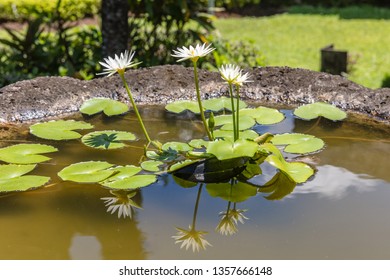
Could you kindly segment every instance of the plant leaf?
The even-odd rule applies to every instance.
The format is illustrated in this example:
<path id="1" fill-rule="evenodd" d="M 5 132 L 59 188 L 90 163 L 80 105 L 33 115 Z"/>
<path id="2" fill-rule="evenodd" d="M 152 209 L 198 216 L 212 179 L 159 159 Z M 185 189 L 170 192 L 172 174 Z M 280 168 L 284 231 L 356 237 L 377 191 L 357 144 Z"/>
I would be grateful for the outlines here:
<path id="1" fill-rule="evenodd" d="M 41 154 L 54 152 L 59 151 L 54 147 L 49 145 L 37 144 L 18 144 L 16 145 L 10 146 L 0 149 L 0 160 L 8 163 L 21 164 L 30 164 L 43 162 L 52 159 Z"/>
<path id="2" fill-rule="evenodd" d="M 165 109 L 173 113 L 177 113 L 178 114 L 183 112 L 187 110 L 192 112 L 196 114 L 199 114 L 200 112 L 198 103 L 195 101 L 184 100 L 180 100 L 167 104 L 165 107 Z"/>
<path id="3" fill-rule="evenodd" d="M 246 200 L 250 197 L 257 195 L 257 188 L 243 182 L 238 181 L 232 185 L 231 183 L 211 183 L 206 185 L 206 189 L 210 196 L 215 197 L 219 197 L 225 200 L 233 202 L 241 202 Z"/>
<path id="4" fill-rule="evenodd" d="M 136 176 L 129 177 L 121 180 L 117 180 L 109 183 L 102 183 L 102 185 L 108 188 L 118 190 L 123 190 L 136 189 L 148 186 L 156 182 L 157 180 L 157 176 L 155 175 L 134 175 Z"/>
<path id="5" fill-rule="evenodd" d="M 264 125 L 268 125 L 275 124 L 281 122 L 285 118 L 284 114 L 275 109 L 259 106 L 261 107 L 253 108 L 249 108 L 241 109 L 239 113 L 240 113 L 240 116 L 249 116 L 255 119 L 258 124 Z"/>
<path id="6" fill-rule="evenodd" d="M 131 177 L 137 174 L 141 171 L 142 171 L 142 168 L 137 166 L 131 165 L 127 165 L 125 166 L 118 166 L 111 168 L 108 169 L 108 171 L 114 171 L 112 176 L 109 177 L 105 180 L 101 182 L 102 184 L 109 183 L 115 181 L 120 180 Z"/>
<path id="7" fill-rule="evenodd" d="M 187 144 L 192 147 L 196 149 L 200 149 L 204 147 L 205 148 L 208 144 L 210 142 L 202 139 L 193 139 Z"/>
<path id="8" fill-rule="evenodd" d="M 231 100 L 229 97 L 220 97 L 218 98 L 214 98 L 206 100 L 205 99 L 202 103 L 203 105 L 205 110 L 208 110 L 216 112 L 226 109 L 230 111 L 232 111 Z M 247 105 L 244 101 L 240 100 L 239 103 L 239 109 L 247 107 Z M 234 105 L 236 106 L 237 101 L 234 97 Z"/>
<path id="9" fill-rule="evenodd" d="M 146 171 L 155 172 L 161 171 L 159 167 L 164 164 L 162 161 L 149 160 L 147 161 L 143 161 L 141 164 L 142 169 Z"/>
<path id="10" fill-rule="evenodd" d="M 304 163 L 298 162 L 286 162 L 281 152 L 273 145 L 269 143 L 264 144 L 260 146 L 273 154 L 270 154 L 266 159 L 266 161 L 284 173 L 297 183 L 301 183 L 305 182 L 314 174 L 314 170 L 308 165 Z"/>
<path id="11" fill-rule="evenodd" d="M 0 192 L 24 191 L 39 187 L 45 185 L 50 179 L 50 177 L 32 175 L 28 175 L 22 176 L 27 173 L 33 170 L 36 166 L 35 164 L 23 165 L 18 165 L 11 164 L 7 165 L 0 165 Z"/>
<path id="12" fill-rule="evenodd" d="M 115 169 L 107 169 L 114 165 L 107 162 L 97 161 L 89 161 L 87 162 L 82 162 L 73 164 L 66 167 L 59 172 L 58 175 L 62 180 L 67 181 L 65 180 L 72 181 L 82 183 L 94 183 L 102 181 L 106 179 L 115 173 Z"/>
<path id="13" fill-rule="evenodd" d="M 239 139 L 234 142 L 228 138 L 223 140 L 217 140 L 209 143 L 206 152 L 214 155 L 217 159 L 222 160 L 241 157 L 251 157 L 257 152 L 258 148 L 258 144 L 252 141 L 244 139 Z"/>
<path id="14" fill-rule="evenodd" d="M 126 113 L 129 109 L 127 105 L 121 102 L 112 99 L 106 98 L 94 98 L 84 102 L 80 108 L 80 112 L 85 113 L 83 114 L 91 115 L 96 114 L 103 111 L 104 114 L 108 116 L 120 115 Z"/>
<path id="15" fill-rule="evenodd" d="M 101 149 L 116 149 L 124 147 L 126 145 L 120 141 L 135 141 L 136 137 L 133 133 L 121 131 L 109 130 L 105 130 L 103 131 L 97 131 L 89 133 L 83 136 L 81 140 L 84 145 L 91 147 Z"/>
<path id="16" fill-rule="evenodd" d="M 215 126 L 222 126 L 221 129 L 224 130 L 233 130 L 233 124 L 232 115 L 220 115 L 214 117 L 215 122 Z M 256 124 L 255 120 L 252 117 L 248 116 L 240 116 L 239 125 L 240 130 L 244 130 L 248 129 L 252 127 Z"/>
<path id="17" fill-rule="evenodd" d="M 187 143 L 179 142 L 168 142 L 163 144 L 162 148 L 164 151 L 168 151 L 169 149 L 181 152 L 184 152 L 192 150 L 192 149 Z"/>
<path id="18" fill-rule="evenodd" d="M 248 139 L 252 140 L 258 137 L 259 136 L 258 133 L 253 130 L 245 130 L 239 132 L 239 138 L 244 139 Z M 213 133 L 215 138 L 228 138 L 233 139 L 233 131 L 229 130 L 215 130 Z"/>
<path id="19" fill-rule="evenodd" d="M 153 160 L 162 161 L 172 161 L 178 158 L 178 151 L 169 148 L 166 150 L 164 150 L 158 153 L 154 151 L 147 151 L 146 153 L 146 157 Z"/>
<path id="20" fill-rule="evenodd" d="M 284 150 L 285 152 L 292 153 L 302 154 L 315 152 L 323 148 L 325 144 L 324 141 L 312 135 L 296 133 L 288 133 L 284 134 L 275 134 L 271 141 L 275 145 L 287 145 Z"/>
<path id="21" fill-rule="evenodd" d="M 82 121 L 66 120 L 58 120 L 56 121 L 51 121 L 42 123 L 38 123 L 30 126 L 30 133 L 40 138 L 52 140 L 64 140 L 77 139 L 81 137 L 81 135 L 73 130 L 78 130 L 89 129 L 93 128 L 93 125 Z"/>
<path id="22" fill-rule="evenodd" d="M 348 115 L 343 111 L 335 106 L 327 103 L 321 102 L 317 102 L 315 103 L 309 104 L 301 106 L 294 110 L 294 114 L 299 117 L 303 119 L 310 120 L 314 119 L 318 117 L 323 117 L 329 119 L 329 120 L 338 121 L 345 119 Z"/>

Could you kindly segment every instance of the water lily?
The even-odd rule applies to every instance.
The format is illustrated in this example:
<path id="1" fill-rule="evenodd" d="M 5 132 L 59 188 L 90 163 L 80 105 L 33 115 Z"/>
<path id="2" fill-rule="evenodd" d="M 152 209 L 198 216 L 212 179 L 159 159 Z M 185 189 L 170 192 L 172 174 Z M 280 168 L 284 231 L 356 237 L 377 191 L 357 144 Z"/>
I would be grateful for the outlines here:
<path id="1" fill-rule="evenodd" d="M 110 57 L 106 58 L 104 58 L 104 62 L 99 62 L 104 68 L 102 73 L 98 73 L 98 75 L 104 75 L 108 74 L 108 76 L 110 76 L 116 73 L 124 73 L 127 68 L 130 68 L 135 66 L 141 63 L 142 62 L 133 62 L 132 60 L 135 53 L 134 51 L 130 52 L 126 50 L 123 54 L 122 52 L 119 57 L 116 53 L 114 58 Z"/>
<path id="2" fill-rule="evenodd" d="M 211 47 L 211 44 L 207 45 L 205 42 L 203 45 L 198 44 L 194 47 L 190 45 L 188 48 L 184 46 L 181 48 L 176 49 L 178 50 L 173 50 L 174 53 L 171 55 L 174 57 L 181 58 L 176 61 L 180 62 L 185 60 L 190 59 L 194 62 L 195 62 L 201 57 L 203 57 L 215 50 L 216 49 Z"/>
<path id="3" fill-rule="evenodd" d="M 240 73 L 233 82 L 233 84 L 237 85 L 238 86 L 242 86 L 244 83 L 251 82 L 253 81 L 249 80 L 250 76 L 249 73 L 242 74 L 242 70 Z"/>
<path id="4" fill-rule="evenodd" d="M 171 236 L 176 240 L 174 244 L 181 243 L 181 248 L 185 247 L 186 251 L 187 250 L 191 247 L 193 252 L 198 251 L 199 253 L 200 249 L 206 249 L 206 246 L 211 246 L 211 245 L 205 238 L 204 240 L 204 235 L 208 233 L 204 231 L 199 231 L 195 230 L 195 228 L 191 226 L 189 226 L 189 230 L 186 230 L 182 228 L 175 228 L 179 231 L 178 232 L 176 236 Z"/>
<path id="5" fill-rule="evenodd" d="M 218 69 L 220 73 L 222 78 L 228 83 L 234 83 L 237 78 L 241 73 L 242 71 L 239 66 L 238 66 L 231 64 L 226 64 L 228 65 L 223 65 L 219 68 Z"/>
<path id="6" fill-rule="evenodd" d="M 112 197 L 105 197 L 100 199 L 104 201 L 105 206 L 108 206 L 107 211 L 111 213 L 112 214 L 116 212 L 118 212 L 118 218 L 121 218 L 123 215 L 123 218 L 129 217 L 131 219 L 134 211 L 133 207 L 135 208 L 142 209 L 142 207 L 140 206 L 131 199 L 133 197 L 137 194 L 133 191 L 131 192 L 110 192 L 116 196 Z"/>

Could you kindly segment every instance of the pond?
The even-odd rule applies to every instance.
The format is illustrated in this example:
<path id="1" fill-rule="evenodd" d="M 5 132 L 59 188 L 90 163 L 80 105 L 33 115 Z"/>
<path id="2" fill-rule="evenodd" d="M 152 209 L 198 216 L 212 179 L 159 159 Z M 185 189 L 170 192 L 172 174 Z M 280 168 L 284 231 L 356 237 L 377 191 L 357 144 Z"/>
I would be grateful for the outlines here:
<path id="1" fill-rule="evenodd" d="M 51 160 L 40 164 L 34 173 L 51 177 L 50 186 L 25 192 L 0 195 L 0 248 L 0 259 L 390 259 L 390 253 L 390 220 L 387 215 L 390 211 L 390 174 L 389 170 L 390 140 L 388 127 L 374 126 L 348 119 L 342 122 L 320 121 L 304 121 L 293 118 L 291 109 L 281 109 L 287 118 L 278 124 L 267 126 L 256 125 L 254 129 L 260 133 L 267 131 L 273 133 L 290 132 L 309 133 L 324 140 L 326 144 L 324 151 L 300 158 L 317 169 L 315 176 L 306 183 L 297 185 L 293 192 L 280 200 L 268 200 L 265 193 L 250 194 L 240 203 L 231 203 L 217 196 L 213 187 L 205 184 L 182 188 L 171 175 L 162 175 L 156 183 L 139 191 L 132 199 L 142 209 L 134 207 L 131 217 L 118 217 L 118 210 L 111 214 L 102 198 L 113 197 L 110 191 L 97 184 L 83 184 L 63 181 L 56 175 L 62 168 L 76 162 L 91 160 L 102 160 L 120 165 L 138 164 L 144 152 L 142 140 L 134 142 L 122 149 L 106 151 L 93 149 L 80 144 L 79 140 L 60 142 L 40 139 L 23 131 L 16 138 L 56 146 L 59 150 Z M 152 137 L 162 142 L 173 141 L 187 141 L 205 136 L 200 122 L 189 115 L 172 116 L 159 106 L 141 107 L 141 112 Z M 110 118 L 99 115 L 83 118 L 100 130 L 112 129 L 132 132 L 141 137 L 142 132 L 133 113 L 122 116 Z M 187 229 L 196 213 L 196 229 L 205 232 L 203 238 L 211 245 L 204 250 L 196 251 L 186 250 L 171 237 L 178 235 L 178 228 Z M 216 230 L 227 207 L 238 210 L 243 223 L 238 221 L 235 235 L 223 235 Z M 265 164 L 262 171 L 272 169 Z M 287 159 L 293 155 L 284 153 Z"/>

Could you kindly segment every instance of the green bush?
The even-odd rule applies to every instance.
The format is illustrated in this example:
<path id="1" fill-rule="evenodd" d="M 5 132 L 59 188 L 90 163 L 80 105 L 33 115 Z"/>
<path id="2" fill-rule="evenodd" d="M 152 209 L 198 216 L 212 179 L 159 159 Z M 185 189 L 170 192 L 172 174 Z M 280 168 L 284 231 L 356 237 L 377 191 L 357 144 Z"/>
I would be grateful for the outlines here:
<path id="1" fill-rule="evenodd" d="M 58 1 L 50 0 L 0 0 L 0 19 L 4 20 L 23 21 L 29 19 L 45 16 L 46 18 L 50 18 L 50 16 L 55 9 Z M 60 11 L 63 17 L 70 20 L 76 20 L 88 16 L 97 14 L 100 8 L 100 4 L 101 0 L 61 0 Z"/>

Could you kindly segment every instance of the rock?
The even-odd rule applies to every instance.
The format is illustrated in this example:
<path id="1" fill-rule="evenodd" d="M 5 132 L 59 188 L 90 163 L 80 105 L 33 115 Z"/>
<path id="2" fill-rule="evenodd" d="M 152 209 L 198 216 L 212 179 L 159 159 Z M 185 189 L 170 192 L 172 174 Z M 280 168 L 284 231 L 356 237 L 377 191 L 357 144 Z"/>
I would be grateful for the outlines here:
<path id="1" fill-rule="evenodd" d="M 252 82 L 242 87 L 241 92 L 242 99 L 257 101 L 266 105 L 278 103 L 299 105 L 319 101 L 328 102 L 348 111 L 365 114 L 383 122 L 388 122 L 390 113 L 390 88 L 372 90 L 356 84 L 340 76 L 302 69 L 296 69 L 285 67 L 260 67 L 249 70 Z M 128 98 L 118 75 L 85 81 L 65 77 L 41 77 L 12 84 L 0 89 L 0 123 L 17 123 L 38 120 L 67 115 L 76 112 L 84 101 L 94 97 L 107 97 L 117 100 L 128 102 Z M 195 94 L 192 69 L 177 65 L 168 65 L 129 70 L 125 74 L 137 104 L 165 104 L 177 99 L 195 99 Z M 199 70 L 201 93 L 206 99 L 228 94 L 227 87 L 218 73 Z"/>

